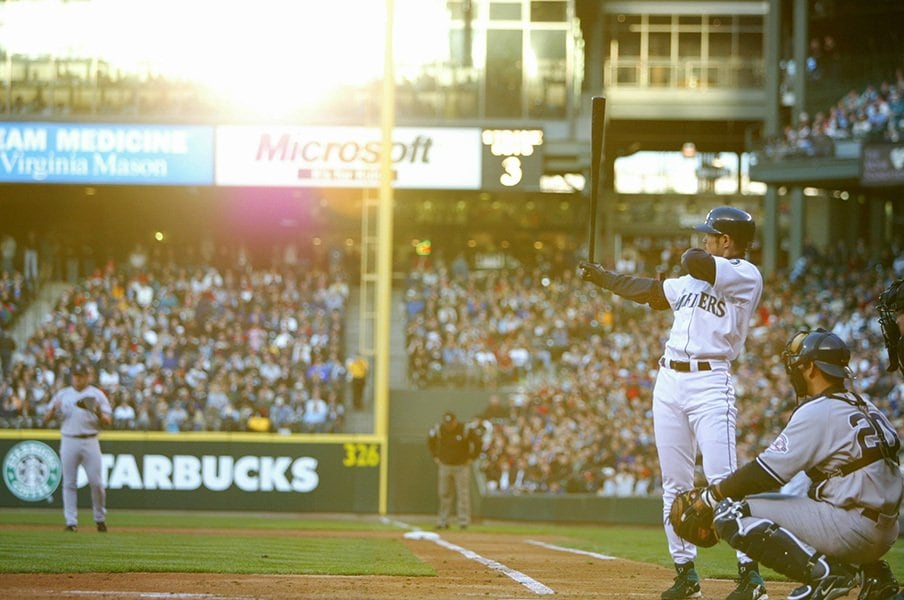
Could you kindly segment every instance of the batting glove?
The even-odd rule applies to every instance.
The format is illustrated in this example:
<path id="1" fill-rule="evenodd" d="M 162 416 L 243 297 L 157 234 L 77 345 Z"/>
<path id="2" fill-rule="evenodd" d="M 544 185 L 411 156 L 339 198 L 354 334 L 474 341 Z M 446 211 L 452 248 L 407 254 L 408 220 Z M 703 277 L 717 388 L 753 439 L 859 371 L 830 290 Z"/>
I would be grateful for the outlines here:
<path id="1" fill-rule="evenodd" d="M 604 268 L 600 264 L 587 261 L 581 261 L 578 266 L 578 273 L 582 280 L 591 282 L 600 287 L 606 287 L 611 280 L 612 274 Z"/>

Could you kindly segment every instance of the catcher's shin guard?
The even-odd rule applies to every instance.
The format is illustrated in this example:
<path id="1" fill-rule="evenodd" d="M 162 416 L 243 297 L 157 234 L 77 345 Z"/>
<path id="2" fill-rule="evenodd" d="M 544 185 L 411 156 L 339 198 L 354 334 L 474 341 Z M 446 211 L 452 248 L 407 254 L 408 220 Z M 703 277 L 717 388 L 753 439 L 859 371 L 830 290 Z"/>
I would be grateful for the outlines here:
<path id="1" fill-rule="evenodd" d="M 751 517 L 747 503 L 725 500 L 718 505 L 715 511 L 714 526 L 719 536 L 735 549 L 743 551 L 749 557 L 797 581 L 806 582 L 823 577 L 829 570 L 829 566 L 824 556 L 818 553 L 798 539 L 790 532 L 767 519 Z"/>

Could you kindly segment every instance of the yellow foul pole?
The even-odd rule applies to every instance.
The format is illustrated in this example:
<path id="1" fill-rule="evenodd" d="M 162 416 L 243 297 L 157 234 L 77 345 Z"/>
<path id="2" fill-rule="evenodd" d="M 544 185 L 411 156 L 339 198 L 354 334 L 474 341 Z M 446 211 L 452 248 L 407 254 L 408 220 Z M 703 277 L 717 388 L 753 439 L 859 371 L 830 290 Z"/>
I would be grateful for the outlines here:
<path id="1" fill-rule="evenodd" d="M 395 114 L 394 105 L 395 89 L 393 47 L 394 0 L 385 0 L 386 15 L 384 49 L 384 67 L 381 109 L 381 148 L 379 203 L 377 214 L 377 270 L 375 332 L 375 382 L 376 434 L 382 441 L 382 454 L 380 463 L 379 515 L 387 514 L 388 494 L 388 426 L 389 404 L 390 340 L 393 228 L 393 201 L 391 148 Z"/>

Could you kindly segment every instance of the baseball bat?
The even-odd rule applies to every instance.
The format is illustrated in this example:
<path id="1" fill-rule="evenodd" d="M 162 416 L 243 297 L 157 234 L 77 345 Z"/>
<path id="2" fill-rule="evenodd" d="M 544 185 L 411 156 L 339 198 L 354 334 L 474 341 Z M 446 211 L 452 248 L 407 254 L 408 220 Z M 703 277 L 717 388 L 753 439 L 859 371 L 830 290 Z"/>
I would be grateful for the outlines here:
<path id="1" fill-rule="evenodd" d="M 591 103 L 591 158 L 590 181 L 591 190 L 590 211 L 590 232 L 588 258 L 590 262 L 595 262 L 595 251 L 597 227 L 596 223 L 599 197 L 600 164 L 601 162 L 604 137 L 606 98 L 602 96 L 593 96 Z"/>

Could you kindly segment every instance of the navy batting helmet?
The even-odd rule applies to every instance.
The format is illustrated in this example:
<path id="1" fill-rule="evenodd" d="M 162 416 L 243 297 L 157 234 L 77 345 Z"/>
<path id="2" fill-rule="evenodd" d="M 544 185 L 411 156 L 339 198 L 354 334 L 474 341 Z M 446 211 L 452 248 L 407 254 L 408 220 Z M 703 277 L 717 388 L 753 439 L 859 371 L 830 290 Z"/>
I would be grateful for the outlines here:
<path id="1" fill-rule="evenodd" d="M 721 235 L 729 235 L 738 245 L 746 247 L 753 239 L 755 232 L 755 223 L 751 215 L 745 211 L 731 206 L 722 206 L 709 211 L 704 223 L 693 227 L 698 231 L 710 234 Z"/>
<path id="2" fill-rule="evenodd" d="M 848 366 L 850 358 L 850 352 L 844 341 L 836 335 L 821 328 L 812 331 L 799 331 L 788 342 L 782 356 L 786 370 L 790 374 L 800 365 L 810 363 L 814 364 L 820 371 L 829 376 L 841 379 L 851 376 Z"/>

